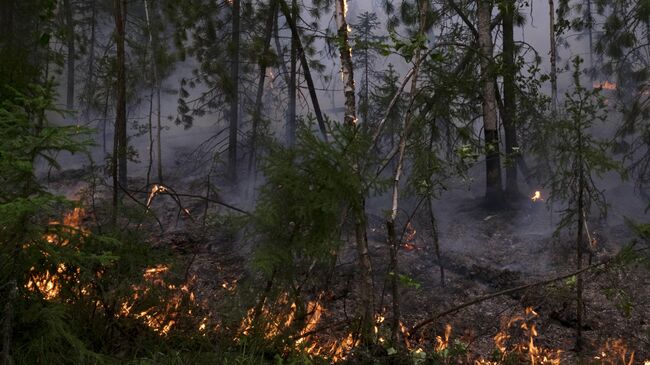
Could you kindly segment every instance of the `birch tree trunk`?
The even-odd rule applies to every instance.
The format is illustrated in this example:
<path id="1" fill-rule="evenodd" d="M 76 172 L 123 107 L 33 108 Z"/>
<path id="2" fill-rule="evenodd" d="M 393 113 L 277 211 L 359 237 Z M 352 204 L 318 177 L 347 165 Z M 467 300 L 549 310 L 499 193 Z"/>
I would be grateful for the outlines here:
<path id="1" fill-rule="evenodd" d="M 348 26 L 346 18 L 347 8 L 347 4 L 346 0 L 336 0 L 336 16 L 339 44 L 342 78 L 344 87 L 345 107 L 345 112 L 344 121 L 346 125 L 355 126 L 357 122 L 355 98 L 355 86 L 353 72 L 353 66 L 351 50 L 349 43 Z"/>
<path id="2" fill-rule="evenodd" d="M 372 339 L 372 325 L 374 313 L 374 294 L 371 262 L 368 249 L 367 232 L 367 221 L 365 209 L 365 198 L 361 190 L 356 200 L 352 205 L 355 210 L 355 230 L 356 246 L 359 259 L 360 281 L 360 306 L 359 310 L 360 320 L 360 338 L 363 343 L 370 343 Z M 347 7 L 346 0 L 336 0 L 336 19 L 338 31 L 342 78 L 344 86 L 345 108 L 344 124 L 351 129 L 357 128 L 356 101 L 351 49 L 349 45 L 348 26 L 346 18 Z M 358 161 L 354 161 L 353 166 L 355 173 L 359 174 Z"/>
<path id="3" fill-rule="evenodd" d="M 417 93 L 417 81 L 419 73 L 419 67 L 421 59 L 421 49 L 418 47 L 415 52 L 413 71 L 410 92 L 410 100 L 402 125 L 398 147 L 397 163 L 393 175 L 392 198 L 391 208 L 389 217 L 386 223 L 391 265 L 393 272 L 391 280 L 393 307 L 393 317 L 391 323 L 391 339 L 394 344 L 398 343 L 400 315 L 400 303 L 398 281 L 398 251 L 400 243 L 396 233 L 395 224 L 398 212 L 399 204 L 399 185 L 403 169 L 403 164 L 406 150 L 407 140 L 410 132 L 411 122 L 415 100 Z M 420 29 L 419 30 L 420 35 L 424 35 L 426 23 L 426 16 L 428 9 L 428 0 L 419 0 Z"/>
<path id="4" fill-rule="evenodd" d="M 486 170 L 486 201 L 490 204 L 501 204 L 503 197 L 498 138 L 497 119 L 494 80 L 491 66 L 492 62 L 493 46 L 492 41 L 490 24 L 491 20 L 492 4 L 490 0 L 477 0 L 478 4 L 478 19 L 479 45 L 482 51 L 481 58 L 482 87 L 484 136 L 485 140 Z"/>

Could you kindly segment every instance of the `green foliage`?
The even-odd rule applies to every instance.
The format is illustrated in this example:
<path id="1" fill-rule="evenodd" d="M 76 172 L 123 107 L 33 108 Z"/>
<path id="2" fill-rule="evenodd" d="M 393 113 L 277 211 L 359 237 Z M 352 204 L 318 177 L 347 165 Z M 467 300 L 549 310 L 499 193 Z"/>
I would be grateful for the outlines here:
<path id="1" fill-rule="evenodd" d="M 414 279 L 407 275 L 396 273 L 391 271 L 388 276 L 392 276 L 397 275 L 397 277 L 399 281 L 399 283 L 405 287 L 413 288 L 414 289 L 418 289 L 421 287 L 421 283 L 420 283 Z"/>
<path id="2" fill-rule="evenodd" d="M 620 171 L 620 165 L 610 157 L 611 146 L 609 142 L 595 136 L 591 131 L 596 122 L 604 122 L 607 117 L 606 107 L 599 89 L 588 90 L 580 84 L 580 69 L 581 59 L 577 56 L 574 60 L 574 89 L 571 93 L 567 93 L 563 111 L 556 119 L 552 119 L 545 127 L 545 133 L 539 136 L 537 142 L 546 146 L 538 150 L 550 151 L 550 156 L 539 156 L 550 165 L 545 185 L 550 189 L 549 201 L 559 201 L 567 204 L 567 208 L 562 213 L 562 217 L 558 227 L 558 231 L 577 221 L 582 213 L 577 211 L 578 204 L 584 204 L 584 212 L 588 218 L 590 205 L 594 203 L 602 215 L 606 210 L 606 203 L 604 197 L 595 184 L 594 178 L 608 172 L 615 171 Z M 580 189 L 584 189 L 584 197 L 580 197 L 578 193 Z M 583 202 L 579 202 L 578 198 L 584 198 Z"/>
<path id="3" fill-rule="evenodd" d="M 357 204 L 359 191 L 367 191 L 380 186 L 376 180 L 365 180 L 356 174 L 354 165 L 368 149 L 369 139 L 359 131 L 337 126 L 332 132 L 332 140 L 328 142 L 322 141 L 310 131 L 304 128 L 300 130 L 295 148 L 287 148 L 280 146 L 273 148 L 264 166 L 266 182 L 261 191 L 255 214 L 256 229 L 262 237 L 262 243 L 256 253 L 256 262 L 267 273 L 289 271 L 301 262 L 308 264 L 313 260 L 321 262 L 329 260 L 337 251 L 341 241 L 339 237 L 343 222 L 341 217 L 345 217 L 350 210 L 361 209 Z"/>

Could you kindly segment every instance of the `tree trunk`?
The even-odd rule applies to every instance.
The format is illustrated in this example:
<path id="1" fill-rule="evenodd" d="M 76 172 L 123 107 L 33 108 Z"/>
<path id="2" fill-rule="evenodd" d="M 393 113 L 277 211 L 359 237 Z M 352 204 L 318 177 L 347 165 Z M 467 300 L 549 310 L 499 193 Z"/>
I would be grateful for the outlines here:
<path id="1" fill-rule="evenodd" d="M 156 90 L 157 104 L 157 111 L 156 115 L 157 119 L 157 127 L 156 150 L 157 165 L 158 183 L 164 183 L 163 176 L 162 153 L 162 133 L 161 110 L 161 87 L 159 80 Z"/>
<path id="2" fill-rule="evenodd" d="M 116 110 L 113 167 L 113 202 L 115 213 L 116 214 L 118 198 L 118 185 L 127 188 L 127 143 L 126 120 L 126 90 L 125 65 L 125 0 L 113 0 L 113 8 L 115 24 L 116 48 L 117 48 L 116 71 L 117 76 L 116 87 Z"/>
<path id="3" fill-rule="evenodd" d="M 161 139 L 162 131 L 162 125 L 160 112 L 161 107 L 160 102 L 160 76 L 158 70 L 158 63 L 156 57 L 156 50 L 158 47 L 157 36 L 156 38 L 151 30 L 151 19 L 149 16 L 149 3 L 145 0 L 144 1 L 144 10 L 147 23 L 147 28 L 149 35 L 149 47 L 151 50 L 151 68 L 153 80 L 151 87 L 151 104 L 153 107 L 153 93 L 156 92 L 156 157 L 158 176 L 158 183 L 162 184 L 163 180 L 162 159 L 162 143 Z M 149 114 L 149 131 L 150 135 L 153 134 L 151 119 L 152 111 L 150 107 Z M 153 141 L 150 141 L 149 148 L 150 153 L 153 149 Z M 153 161 L 150 160 L 150 169 Z"/>
<path id="4" fill-rule="evenodd" d="M 276 0 L 270 0 L 269 13 L 265 26 L 265 30 L 264 49 L 258 62 L 259 70 L 258 84 L 252 121 L 251 148 L 248 169 L 249 174 L 253 173 L 256 157 L 256 147 L 259 124 L 261 119 L 262 101 L 264 90 L 264 86 L 267 66 L 266 61 L 272 35 L 274 22 L 277 16 L 277 4 Z"/>
<path id="5" fill-rule="evenodd" d="M 71 111 L 74 107 L 75 71 L 75 59 L 76 53 L 75 49 L 74 17 L 74 11 L 70 0 L 65 0 L 63 1 L 65 16 L 66 28 L 67 62 L 67 81 L 66 104 L 67 109 Z"/>
<path id="6" fill-rule="evenodd" d="M 491 66 L 493 49 L 490 26 L 492 5 L 490 0 L 478 0 L 478 22 L 479 44 L 482 51 L 481 60 L 483 111 L 484 134 L 485 140 L 486 170 L 486 201 L 490 204 L 500 205 L 503 199 L 498 138 L 497 119 L 494 80 Z"/>
<path id="7" fill-rule="evenodd" d="M 9 289 L 9 293 L 6 299 L 3 316 L 4 320 L 2 323 L 2 352 L 0 355 L 0 365 L 11 365 L 13 362 L 11 358 L 11 341 L 13 337 L 13 324 L 12 322 L 14 318 L 14 302 L 17 295 L 17 283 L 15 279 L 13 279 L 8 282 Z"/>
<path id="8" fill-rule="evenodd" d="M 280 8 L 291 29 L 292 37 L 295 35 L 295 39 L 299 56 L 303 70 L 305 81 L 306 81 L 315 115 L 322 135 L 324 140 L 327 140 L 327 131 L 322 113 L 311 74 L 309 65 L 301 42 L 299 36 L 299 32 L 294 19 L 291 14 L 291 12 L 285 0 L 278 0 L 279 2 Z"/>
<path id="9" fill-rule="evenodd" d="M 578 139 L 577 143 L 578 147 L 578 158 L 577 165 L 579 170 L 578 183 L 577 209 L 578 221 L 576 244 L 576 271 L 582 270 L 583 242 L 583 235 L 585 224 L 585 186 L 586 186 L 582 146 L 583 142 L 581 126 L 578 124 L 576 127 L 578 135 Z M 583 316 L 583 275 L 577 273 L 576 288 L 576 351 L 579 352 L 582 350 L 583 342 L 582 336 Z"/>
<path id="10" fill-rule="evenodd" d="M 346 0 L 336 0 L 336 16 L 339 41 L 339 50 L 340 54 L 342 78 L 344 86 L 345 110 L 344 120 L 345 124 L 355 126 L 357 122 L 355 98 L 355 86 L 353 72 L 353 66 L 351 50 L 349 44 L 348 25 L 346 20 L 347 6 Z"/>
<path id="11" fill-rule="evenodd" d="M 370 125 L 369 124 L 368 116 L 369 108 L 369 62 L 370 62 L 368 41 L 368 34 L 370 31 L 370 29 L 365 29 L 366 35 L 364 42 L 365 42 L 364 57 L 364 92 L 363 99 L 364 97 L 363 117 L 363 121 L 366 126 Z"/>
<path id="12" fill-rule="evenodd" d="M 150 158 L 147 176 L 147 181 L 149 180 L 149 176 L 153 163 L 153 129 L 152 122 L 153 102 L 154 92 L 156 95 L 156 102 L 157 110 L 156 114 L 157 118 L 156 154 L 158 182 L 163 183 L 161 148 L 161 94 L 160 80 L 156 55 L 157 45 L 157 38 L 154 37 L 151 27 L 150 15 L 149 10 L 148 1 L 144 0 L 145 16 L 147 25 L 149 40 L 149 45 L 151 52 L 152 82 L 149 118 L 150 147 L 149 145 Z"/>
<path id="13" fill-rule="evenodd" d="M 550 49 L 550 60 L 551 68 L 550 73 L 552 109 L 554 115 L 557 111 L 557 67 L 556 63 L 557 57 L 557 51 L 555 29 L 555 13 L 554 0 L 549 0 L 549 25 L 550 33 L 549 31 Z"/>
<path id="14" fill-rule="evenodd" d="M 395 229 L 395 224 L 398 212 L 399 204 L 399 184 L 403 169 L 403 164 L 405 156 L 408 137 L 410 133 L 411 122 L 415 100 L 417 93 L 417 84 L 421 54 L 419 47 L 415 52 L 413 71 L 410 92 L 410 99 L 400 134 L 398 149 L 397 162 L 393 176 L 392 199 L 390 214 L 386 223 L 388 235 L 388 240 L 390 251 L 390 258 L 393 274 L 391 282 L 393 301 L 393 319 L 391 323 L 391 337 L 394 344 L 398 343 L 399 326 L 400 316 L 400 303 L 397 273 L 398 267 L 397 255 L 399 246 L 399 241 Z M 420 35 L 425 35 L 426 15 L 428 8 L 427 0 L 419 0 L 420 29 L 419 31 Z"/>
<path id="15" fill-rule="evenodd" d="M 592 9 L 592 5 L 591 0 L 586 0 L 586 16 L 589 47 L 590 73 L 589 73 L 591 82 L 594 80 L 594 76 L 593 49 L 593 32 L 592 25 L 593 27 Z"/>
<path id="16" fill-rule="evenodd" d="M 353 205 L 356 209 L 355 214 L 355 229 L 356 245 L 359 258 L 360 277 L 360 308 L 359 313 L 360 317 L 360 338 L 362 343 L 370 343 L 372 339 L 372 327 L 374 312 L 374 295 L 371 263 L 368 250 L 367 231 L 367 222 L 365 208 L 365 197 L 360 190 L 357 200 Z M 357 127 L 355 86 L 354 82 L 351 49 L 349 45 L 348 28 L 346 17 L 347 7 L 346 0 L 336 0 L 336 8 L 335 13 L 340 47 L 339 47 L 344 88 L 345 108 L 344 122 L 347 127 L 353 129 Z M 358 161 L 353 161 L 354 173 L 359 174 L 359 168 Z M 355 143 L 354 139 L 351 143 Z"/>
<path id="17" fill-rule="evenodd" d="M 288 91 L 289 101 L 287 119 L 287 142 L 289 146 L 294 146 L 296 135 L 296 100 L 297 66 L 297 41 L 296 39 L 297 35 L 292 32 L 290 55 L 290 69 Z M 297 0 L 292 0 L 291 12 L 293 21 L 298 20 L 298 11 Z"/>
<path id="18" fill-rule="evenodd" d="M 239 98 L 238 92 L 239 90 L 239 58 L 240 36 L 240 0 L 233 0 L 232 5 L 232 39 L 231 72 L 232 94 L 230 97 L 230 118 L 229 129 L 228 166 L 228 174 L 231 182 L 236 184 L 237 178 L 237 152 L 238 126 L 239 116 L 238 118 Z"/>
<path id="19" fill-rule="evenodd" d="M 515 57 L 514 30 L 514 16 L 516 4 L 515 0 L 507 0 L 502 3 L 503 41 L 503 61 L 504 65 L 503 84 L 504 96 L 503 100 L 504 108 L 504 112 L 502 116 L 505 134 L 506 161 L 506 183 L 505 190 L 509 199 L 517 199 L 521 196 L 518 188 L 517 163 L 519 156 L 519 148 L 517 140 L 516 113 L 516 91 L 515 78 L 516 74 Z"/>
<path id="20" fill-rule="evenodd" d="M 90 98 L 92 94 L 94 86 L 93 84 L 94 68 L 95 49 L 96 35 L 96 17 L 97 7 L 96 0 L 91 1 L 91 35 L 89 44 L 88 61 L 88 71 L 86 83 L 85 88 L 86 97 Z M 91 105 L 90 100 L 86 100 L 85 111 L 85 119 L 89 119 Z"/>

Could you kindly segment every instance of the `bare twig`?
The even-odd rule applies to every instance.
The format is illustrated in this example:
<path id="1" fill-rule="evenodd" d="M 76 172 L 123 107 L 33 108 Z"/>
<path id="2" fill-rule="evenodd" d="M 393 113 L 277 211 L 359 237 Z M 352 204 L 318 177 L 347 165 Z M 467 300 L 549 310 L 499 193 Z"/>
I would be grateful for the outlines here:
<path id="1" fill-rule="evenodd" d="M 412 336 L 424 327 L 430 324 L 440 318 L 453 313 L 457 312 L 462 309 L 497 297 L 510 294 L 538 286 L 543 286 L 569 278 L 595 268 L 607 265 L 618 256 L 614 256 L 599 263 L 590 265 L 576 271 L 570 273 L 544 280 L 511 288 L 477 297 L 459 305 L 446 310 L 418 323 L 408 331 L 410 337 Z"/>

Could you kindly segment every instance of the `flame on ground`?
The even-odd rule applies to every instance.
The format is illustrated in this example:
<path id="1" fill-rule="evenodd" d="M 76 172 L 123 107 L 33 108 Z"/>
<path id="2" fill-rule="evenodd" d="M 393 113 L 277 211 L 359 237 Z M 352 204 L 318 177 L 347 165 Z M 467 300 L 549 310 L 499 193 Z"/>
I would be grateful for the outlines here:
<path id="1" fill-rule="evenodd" d="M 543 201 L 545 200 L 543 198 L 540 191 L 535 191 L 531 197 L 530 198 L 532 202 Z"/>
<path id="2" fill-rule="evenodd" d="M 30 268 L 30 279 L 25 285 L 26 289 L 32 292 L 40 292 L 45 300 L 54 300 L 59 296 L 62 286 L 62 281 L 78 281 L 75 277 L 79 272 L 78 267 L 74 273 L 69 271 L 64 263 L 59 263 L 54 271 L 47 270 L 38 273 L 34 267 Z M 77 207 L 63 216 L 63 222 L 55 220 L 51 220 L 48 225 L 48 233 L 43 235 L 43 239 L 50 244 L 62 246 L 66 246 L 70 243 L 69 239 L 69 235 L 79 233 L 83 236 L 87 234 L 87 230 L 83 229 L 81 223 L 85 216 L 85 209 Z M 85 291 L 82 287 L 81 292 Z"/>
<path id="3" fill-rule="evenodd" d="M 538 335 L 534 320 L 538 315 L 531 307 L 525 308 L 524 315 L 518 315 L 510 318 L 494 338 L 495 346 L 499 351 L 500 355 L 500 359 L 496 362 L 480 359 L 475 362 L 476 365 L 487 365 L 500 363 L 504 361 L 511 355 L 527 359 L 531 365 L 539 364 L 542 365 L 553 365 L 560 364 L 561 350 L 551 350 L 539 347 L 535 343 L 535 339 Z M 515 339 L 511 332 L 516 329 L 521 331 L 524 337 L 520 342 L 509 341 Z"/>
<path id="4" fill-rule="evenodd" d="M 444 339 L 440 336 L 436 336 L 436 340 L 435 351 L 439 352 L 443 351 L 448 348 L 449 343 L 449 339 L 452 331 L 452 327 L 450 324 L 446 324 L 445 328 Z"/>
<path id="5" fill-rule="evenodd" d="M 194 284 L 196 280 L 196 276 L 191 276 L 188 281 L 179 286 L 172 284 L 168 284 L 165 280 L 164 275 L 170 270 L 166 265 L 158 265 L 144 270 L 143 279 L 148 283 L 145 285 L 132 285 L 133 293 L 130 299 L 123 302 L 120 309 L 119 315 L 125 317 L 130 317 L 141 320 L 148 327 L 162 335 L 166 335 L 178 321 L 179 317 L 184 314 L 180 311 L 185 300 L 193 305 L 196 301 L 195 293 L 190 289 Z M 150 292 L 151 286 L 156 286 L 162 289 L 169 291 L 169 295 L 162 306 L 153 306 L 135 311 L 138 303 Z M 198 326 L 198 331 L 205 331 L 207 324 L 207 318 L 203 317 Z M 192 308 L 186 310 L 188 315 L 192 315 Z"/>
<path id="6" fill-rule="evenodd" d="M 600 364 L 605 365 L 634 365 L 635 351 L 629 350 L 623 340 L 619 339 L 614 340 L 607 340 L 605 344 L 598 350 L 599 354 L 593 358 Z M 645 364 L 648 365 L 649 361 L 645 360 Z"/>
<path id="7" fill-rule="evenodd" d="M 320 302 L 321 297 L 307 303 L 305 316 L 301 323 L 296 323 L 298 307 L 295 301 L 289 304 L 289 295 L 285 293 L 272 303 L 265 303 L 261 308 L 260 312 L 256 315 L 255 308 L 250 308 L 241 323 L 235 340 L 238 341 L 243 336 L 250 335 L 255 326 L 259 326 L 258 331 L 264 334 L 264 339 L 271 340 L 290 331 L 292 326 L 298 325 L 299 330 L 296 335 L 288 337 L 296 340 L 287 344 L 287 350 L 292 348 L 304 352 L 310 356 L 319 356 L 327 358 L 333 363 L 345 360 L 352 349 L 359 345 L 359 340 L 351 332 L 342 338 L 327 341 L 322 338 L 317 338 L 315 332 L 325 310 Z M 383 322 L 384 316 L 377 316 L 375 330 L 376 335 L 378 331 L 377 326 Z"/>

